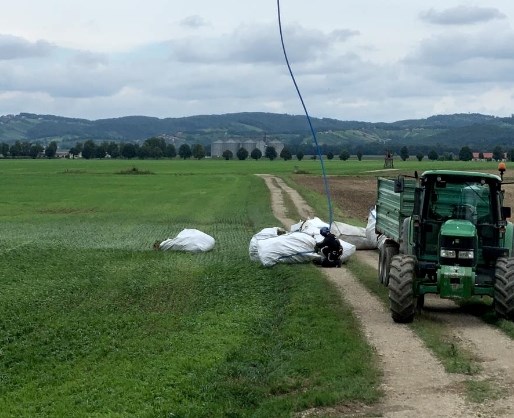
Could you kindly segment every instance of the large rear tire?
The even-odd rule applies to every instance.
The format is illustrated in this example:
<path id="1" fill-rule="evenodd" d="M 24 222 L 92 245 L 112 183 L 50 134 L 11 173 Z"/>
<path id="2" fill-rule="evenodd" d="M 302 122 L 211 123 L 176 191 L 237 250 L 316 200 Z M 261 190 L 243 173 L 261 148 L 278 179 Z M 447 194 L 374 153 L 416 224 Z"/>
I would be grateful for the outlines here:
<path id="1" fill-rule="evenodd" d="M 389 276 L 391 261 L 394 256 L 398 254 L 398 246 L 394 242 L 386 241 L 380 249 L 379 256 L 378 275 L 378 279 L 380 283 L 387 287 L 389 283 Z"/>
<path id="2" fill-rule="evenodd" d="M 416 257 L 405 255 L 397 255 L 392 258 L 389 276 L 389 297 L 391 314 L 394 321 L 398 323 L 409 323 L 413 321 L 416 308 L 416 299 L 414 296 L 414 285 L 416 261 Z"/>
<path id="3" fill-rule="evenodd" d="M 497 316 L 513 320 L 514 318 L 514 258 L 498 258 L 496 265 L 495 273 L 494 296 L 494 306 Z"/>

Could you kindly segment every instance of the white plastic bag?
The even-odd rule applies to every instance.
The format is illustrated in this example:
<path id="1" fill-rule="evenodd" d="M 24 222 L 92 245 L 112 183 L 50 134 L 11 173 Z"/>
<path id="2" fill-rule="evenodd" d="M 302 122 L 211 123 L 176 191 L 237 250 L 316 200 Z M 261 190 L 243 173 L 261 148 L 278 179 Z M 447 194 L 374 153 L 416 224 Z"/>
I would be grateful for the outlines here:
<path id="1" fill-rule="evenodd" d="M 355 245 L 357 250 L 371 249 L 376 248 L 376 244 L 374 245 L 368 241 L 366 233 L 366 228 L 352 225 L 340 222 L 333 222 L 331 229 L 331 232 L 337 237 L 342 240 Z"/>
<path id="2" fill-rule="evenodd" d="M 272 266 L 278 263 L 307 263 L 318 256 L 314 251 L 316 240 L 311 236 L 302 232 L 294 232 L 267 239 L 257 240 L 257 247 L 258 259 L 262 265 L 267 267 Z"/>
<path id="3" fill-rule="evenodd" d="M 268 227 L 270 228 L 265 228 L 261 230 L 261 231 L 254 235 L 250 241 L 249 248 L 249 256 L 252 261 L 259 261 L 258 250 L 258 241 L 276 237 L 278 236 L 280 231 L 284 232 L 283 228 L 275 227 Z"/>
<path id="4" fill-rule="evenodd" d="M 169 250 L 195 252 L 204 252 L 212 250 L 215 244 L 215 239 L 209 235 L 196 229 L 184 229 L 174 238 L 170 238 L 164 241 L 159 245 L 159 249 L 163 251 Z"/>

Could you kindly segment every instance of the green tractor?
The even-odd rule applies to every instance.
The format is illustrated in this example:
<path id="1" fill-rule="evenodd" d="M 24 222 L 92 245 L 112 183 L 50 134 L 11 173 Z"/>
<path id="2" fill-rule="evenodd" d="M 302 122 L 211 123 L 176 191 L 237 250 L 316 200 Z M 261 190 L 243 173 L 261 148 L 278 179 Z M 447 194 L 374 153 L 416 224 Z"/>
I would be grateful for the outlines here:
<path id="1" fill-rule="evenodd" d="M 493 298 L 495 310 L 498 316 L 514 320 L 514 283 L 513 224 L 506 219 L 511 217 L 511 208 L 503 206 L 502 182 L 505 165 L 500 163 L 500 176 L 483 173 L 442 170 L 427 171 L 412 178 L 401 176 L 396 179 L 378 178 L 376 213 L 376 232 L 386 237 L 380 248 L 378 276 L 380 282 L 389 288 L 390 308 L 393 320 L 400 323 L 412 322 L 417 310 L 423 307 L 425 293 L 439 294 L 443 298 L 466 299 L 476 296 L 486 295 Z"/>

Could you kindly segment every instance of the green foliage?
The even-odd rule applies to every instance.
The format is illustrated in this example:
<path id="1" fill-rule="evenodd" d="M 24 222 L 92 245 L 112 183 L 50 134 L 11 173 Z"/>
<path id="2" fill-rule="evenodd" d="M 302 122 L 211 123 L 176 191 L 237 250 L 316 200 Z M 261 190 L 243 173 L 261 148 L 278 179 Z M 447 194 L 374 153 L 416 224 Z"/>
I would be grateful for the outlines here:
<path id="1" fill-rule="evenodd" d="M 281 152 L 280 154 L 280 158 L 281 158 L 285 161 L 291 160 L 292 159 L 292 155 L 290 151 L 287 147 L 284 147 Z"/>
<path id="2" fill-rule="evenodd" d="M 303 159 L 304 155 L 305 154 L 301 151 L 298 151 L 296 155 L 298 161 L 301 161 Z"/>
<path id="3" fill-rule="evenodd" d="M 199 160 L 205 158 L 206 153 L 205 150 L 204 146 L 201 144 L 194 144 L 191 149 L 193 158 L 195 158 Z"/>
<path id="4" fill-rule="evenodd" d="M 350 158 L 350 154 L 348 150 L 346 149 L 342 149 L 339 155 L 340 160 L 345 161 L 349 159 Z"/>
<path id="5" fill-rule="evenodd" d="M 463 146 L 459 152 L 459 160 L 462 161 L 471 161 L 473 158 L 473 154 L 471 150 L 468 146 Z"/>
<path id="6" fill-rule="evenodd" d="M 239 148 L 236 154 L 238 159 L 241 160 L 245 160 L 247 159 L 249 154 L 246 148 L 242 147 L 240 148 Z"/>
<path id="7" fill-rule="evenodd" d="M 192 155 L 191 149 L 189 145 L 187 144 L 183 144 L 179 147 L 178 154 L 182 159 L 189 159 Z"/>
<path id="8" fill-rule="evenodd" d="M 402 161 L 406 161 L 409 157 L 409 152 L 407 147 L 405 146 L 403 146 L 400 150 L 400 159 L 401 157 Z"/>
<path id="9" fill-rule="evenodd" d="M 437 152 L 435 150 L 431 150 L 428 154 L 428 159 L 432 161 L 434 161 L 438 160 L 439 156 Z"/>
<path id="10" fill-rule="evenodd" d="M 416 157 L 418 161 L 422 161 L 424 157 L 424 154 L 422 153 L 418 153 L 416 156 Z"/>
<path id="11" fill-rule="evenodd" d="M 0 204 L 2 215 L 0 252 L 4 255 L 0 277 L 1 352 L 0 363 L 0 395 L 1 415 L 22 417 L 45 416 L 290 416 L 310 408 L 348 403 L 369 403 L 378 400 L 379 377 L 373 350 L 364 342 L 357 322 L 336 291 L 312 265 L 298 265 L 263 268 L 248 261 L 248 242 L 254 233 L 277 222 L 269 212 L 269 194 L 263 180 L 250 174 L 271 167 L 290 172 L 290 165 L 283 162 L 223 162 L 214 160 L 188 161 L 143 161 L 137 171 L 153 171 L 153 176 L 118 175 L 126 161 L 55 160 L 50 162 L 5 160 L 2 164 L 3 193 L 13 197 Z M 175 236 L 183 228 L 198 228 L 216 238 L 216 247 L 209 253 L 156 252 L 150 249 L 155 239 Z"/>
<path id="12" fill-rule="evenodd" d="M 267 146 L 269 147 L 266 147 L 264 156 L 267 158 L 271 161 L 277 158 L 277 153 L 275 147 L 271 146 Z"/>
<path id="13" fill-rule="evenodd" d="M 328 160 L 332 160 L 334 158 L 334 154 L 330 151 L 328 152 L 327 152 L 326 156 Z"/>
<path id="14" fill-rule="evenodd" d="M 226 150 L 222 153 L 222 157 L 226 160 L 231 160 L 233 158 L 233 154 L 232 151 L 228 150 Z"/>
<path id="15" fill-rule="evenodd" d="M 262 156 L 262 152 L 257 148 L 256 148 L 251 152 L 250 157 L 255 160 L 259 160 Z"/>

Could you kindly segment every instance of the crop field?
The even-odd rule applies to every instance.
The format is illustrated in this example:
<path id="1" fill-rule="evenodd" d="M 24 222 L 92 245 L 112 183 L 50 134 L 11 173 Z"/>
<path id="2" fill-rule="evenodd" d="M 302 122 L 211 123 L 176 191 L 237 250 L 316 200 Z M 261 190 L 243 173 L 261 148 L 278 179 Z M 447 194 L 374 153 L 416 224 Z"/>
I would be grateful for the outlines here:
<path id="1" fill-rule="evenodd" d="M 368 346 L 352 313 L 319 270 L 310 265 L 286 265 L 264 268 L 248 259 L 250 237 L 264 227 L 278 226 L 271 212 L 269 192 L 257 173 L 276 174 L 295 184 L 321 217 L 328 209 L 320 190 L 320 161 L 152 161 L 0 160 L 0 257 L 0 417 L 67 416 L 209 417 L 226 416 L 280 417 L 323 406 L 372 404 L 380 399 L 380 373 L 373 350 Z M 216 238 L 215 250 L 202 254 L 152 251 L 153 241 L 174 236 L 184 228 L 196 228 Z M 382 160 L 324 161 L 328 175 L 351 179 L 372 195 L 374 177 L 382 167 Z M 472 163 L 409 161 L 395 164 L 404 173 L 435 168 L 470 169 Z M 335 218 L 362 219 L 367 202 L 349 214 L 334 182 Z M 473 163 L 472 170 L 494 171 L 495 163 Z M 318 184 L 307 184 L 311 173 Z"/>
<path id="2" fill-rule="evenodd" d="M 377 388 L 380 377 L 373 355 L 349 309 L 315 267 L 309 265 L 277 266 L 267 269 L 249 261 L 248 246 L 251 236 L 262 228 L 277 225 L 270 211 L 269 194 L 262 180 L 252 174 L 259 172 L 293 173 L 292 162 L 180 161 L 54 161 L 4 160 L 0 162 L 1 185 L 0 212 L 0 416 L 136 416 L 140 417 L 289 416 L 295 412 L 326 405 L 375 402 L 380 395 Z M 196 228 L 216 238 L 216 249 L 204 254 L 152 251 L 153 241 L 174 236 L 184 228 Z M 311 171 L 319 170 L 315 161 L 304 164 Z"/>

